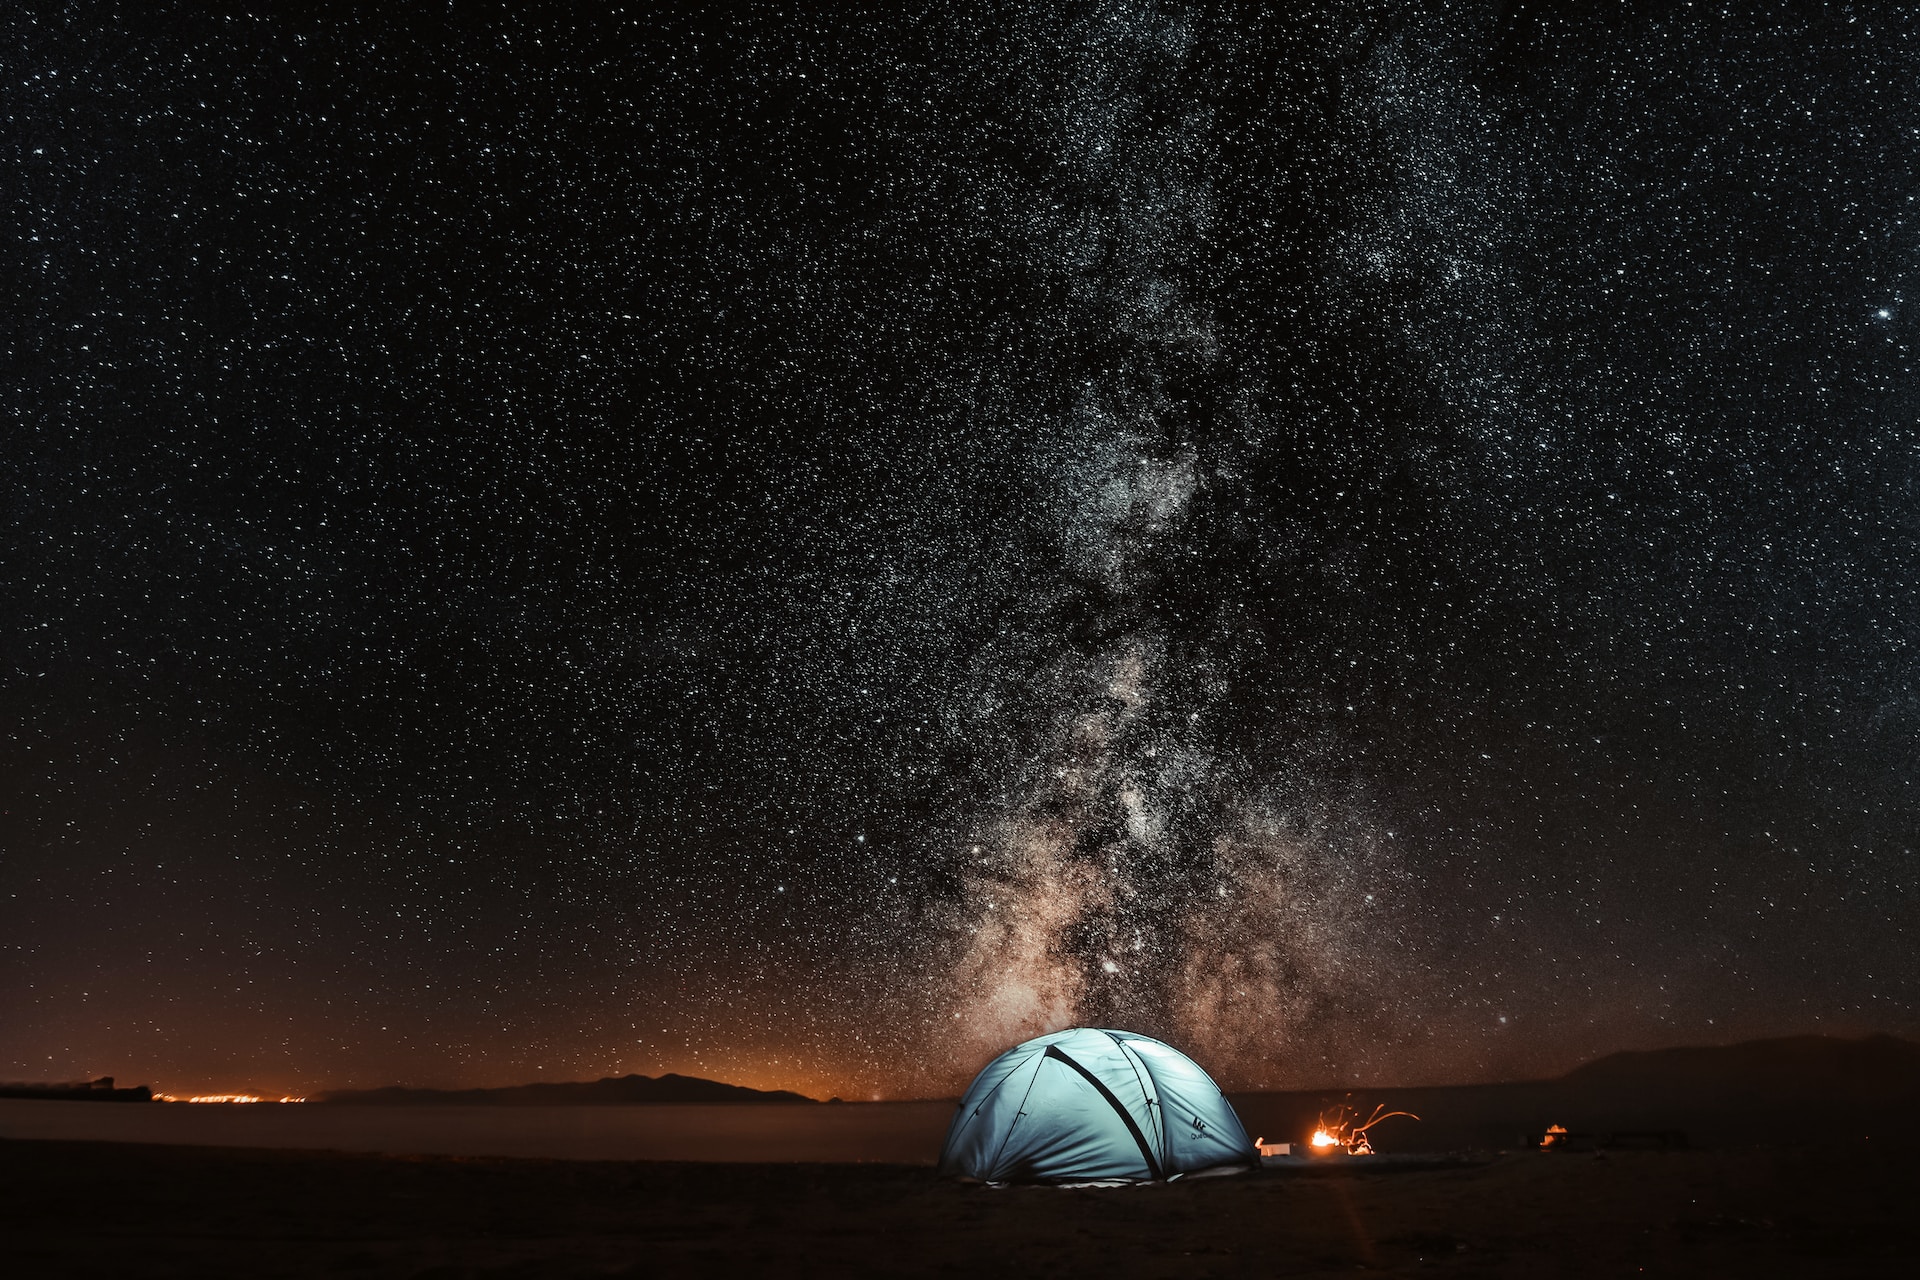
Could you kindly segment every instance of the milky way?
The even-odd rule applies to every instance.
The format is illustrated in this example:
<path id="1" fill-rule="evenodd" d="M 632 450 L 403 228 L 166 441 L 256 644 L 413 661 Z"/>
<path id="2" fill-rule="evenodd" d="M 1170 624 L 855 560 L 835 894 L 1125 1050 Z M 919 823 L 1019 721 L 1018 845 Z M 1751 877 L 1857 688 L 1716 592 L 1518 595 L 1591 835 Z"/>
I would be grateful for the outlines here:
<path id="1" fill-rule="evenodd" d="M 1223 366 L 1204 262 L 1215 231 L 1213 116 L 1203 103 L 1181 98 L 1184 64 L 1196 56 L 1198 14 L 1108 6 L 1023 34 L 1045 52 L 1030 70 L 1055 167 L 1032 197 L 1030 271 L 1059 278 L 1055 304 L 1023 322 L 1065 333 L 1100 356 L 1079 362 L 1051 423 L 1034 432 L 1052 447 L 1036 460 L 1058 565 L 1034 605 L 1050 614 L 1063 648 L 1034 677 L 1029 697 L 1050 713 L 1016 765 L 1005 802 L 967 842 L 961 920 L 965 955 L 933 974 L 936 1007 L 946 1007 L 965 1059 L 1037 1033 L 1083 1023 L 1151 1028 L 1201 1049 L 1218 1068 L 1257 1077 L 1272 1045 L 1295 1041 L 1318 1004 L 1368 1005 L 1359 983 L 1370 942 L 1361 906 L 1376 899 L 1353 849 L 1328 850 L 1326 832 L 1306 828 L 1312 797 L 1225 757 L 1202 720 L 1232 713 L 1206 637 L 1174 639 L 1150 599 L 1154 587 L 1178 584 L 1195 549 L 1185 530 L 1193 504 L 1234 500 L 1232 479 L 1199 469 L 1207 432 L 1194 416 L 1203 396 L 1245 432 L 1256 392 Z"/>
<path id="2" fill-rule="evenodd" d="M 19 8 L 5 20 L 7 350 L 0 1076 L 138 1075 L 181 1089 L 463 1082 L 669 1070 L 849 1095 L 947 1092 L 1011 1039 L 1077 1021 L 1167 1036 L 1236 1085 L 1546 1073 L 1616 1048 L 1801 1031 L 1915 1030 L 1916 483 L 1920 429 L 1910 358 L 1920 188 L 1919 33 L 1910 18 L 1764 7 L 1658 16 L 1566 4 L 1023 4 L 699 15 L 481 8 L 354 19 Z"/>

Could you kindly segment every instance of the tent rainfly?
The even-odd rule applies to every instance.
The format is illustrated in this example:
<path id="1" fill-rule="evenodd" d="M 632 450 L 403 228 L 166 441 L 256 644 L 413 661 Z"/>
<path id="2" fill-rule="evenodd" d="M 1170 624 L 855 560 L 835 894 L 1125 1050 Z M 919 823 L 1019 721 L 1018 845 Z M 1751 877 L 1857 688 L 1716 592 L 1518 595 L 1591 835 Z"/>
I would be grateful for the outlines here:
<path id="1" fill-rule="evenodd" d="M 1166 1182 L 1200 1173 L 1258 1166 L 1258 1155 L 1234 1110 L 1213 1080 L 1189 1058 L 1161 1042 L 1126 1031 L 1076 1028 L 1031 1039 L 1000 1055 L 975 1078 L 952 1121 L 939 1164 L 939 1173 L 987 1182 Z"/>

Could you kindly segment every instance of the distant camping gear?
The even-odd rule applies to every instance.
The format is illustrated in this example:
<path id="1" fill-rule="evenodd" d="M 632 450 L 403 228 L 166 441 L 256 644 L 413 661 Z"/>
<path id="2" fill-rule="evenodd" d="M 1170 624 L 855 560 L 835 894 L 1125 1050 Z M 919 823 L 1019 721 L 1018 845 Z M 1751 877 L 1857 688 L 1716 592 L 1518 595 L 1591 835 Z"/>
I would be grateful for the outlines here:
<path id="1" fill-rule="evenodd" d="M 1259 1154 L 1216 1082 L 1189 1058 L 1157 1040 L 1125 1031 L 1079 1028 L 1030 1039 L 996 1058 L 973 1081 L 954 1116 L 939 1164 L 940 1173 L 991 1183 L 1020 1182 L 1076 1183 L 1169 1181 L 1196 1175 L 1258 1166 Z"/>
<path id="2" fill-rule="evenodd" d="M 1687 1134 L 1681 1130 L 1618 1130 L 1600 1135 L 1569 1131 L 1565 1126 L 1554 1124 L 1547 1129 L 1538 1144 L 1540 1150 L 1564 1152 L 1588 1152 L 1612 1150 L 1685 1150 L 1688 1146 Z"/>

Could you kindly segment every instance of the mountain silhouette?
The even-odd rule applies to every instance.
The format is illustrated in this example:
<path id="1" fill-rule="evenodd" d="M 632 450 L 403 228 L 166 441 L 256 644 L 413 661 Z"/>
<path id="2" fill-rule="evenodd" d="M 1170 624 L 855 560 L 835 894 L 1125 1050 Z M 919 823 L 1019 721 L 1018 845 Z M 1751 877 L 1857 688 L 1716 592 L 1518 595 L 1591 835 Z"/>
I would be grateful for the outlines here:
<path id="1" fill-rule="evenodd" d="M 1808 1034 L 1721 1046 L 1616 1052 L 1580 1066 L 1559 1079 L 1564 1083 L 1595 1090 L 1657 1088 L 1751 1098 L 1824 1100 L 1831 1102 L 1912 1097 L 1920 1088 L 1920 1044 L 1885 1034 L 1853 1039 Z"/>
<path id="2" fill-rule="evenodd" d="M 667 1072 L 658 1078 L 635 1074 L 582 1082 L 545 1082 L 506 1087 L 451 1090 L 394 1086 L 365 1090 L 334 1090 L 319 1095 L 314 1101 L 333 1104 L 388 1105 L 560 1106 L 711 1103 L 769 1105 L 815 1104 L 816 1100 L 788 1091 L 765 1091 Z"/>
<path id="3" fill-rule="evenodd" d="M 1920 1138 L 1920 1043 L 1885 1034 L 1854 1038 L 1805 1035 L 1732 1044 L 1616 1052 L 1584 1064 L 1556 1078 L 1469 1085 L 1332 1088 L 1233 1094 L 1233 1101 L 1249 1131 L 1297 1142 L 1313 1130 L 1320 1115 L 1342 1104 L 1368 1109 L 1377 1103 L 1422 1116 L 1419 1122 L 1397 1118 L 1375 1132 L 1381 1150 L 1436 1151 L 1534 1146 L 1548 1123 L 1594 1134 L 1655 1130 L 1686 1133 L 1696 1143 L 1730 1146 L 1785 1140 L 1814 1141 L 1833 1138 L 1913 1141 Z"/>

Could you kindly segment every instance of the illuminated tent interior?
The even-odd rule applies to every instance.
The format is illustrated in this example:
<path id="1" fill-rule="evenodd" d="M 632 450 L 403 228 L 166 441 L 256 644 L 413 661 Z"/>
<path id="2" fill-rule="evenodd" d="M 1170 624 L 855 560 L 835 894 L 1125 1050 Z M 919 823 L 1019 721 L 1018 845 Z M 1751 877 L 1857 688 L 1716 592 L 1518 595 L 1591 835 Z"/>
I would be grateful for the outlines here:
<path id="1" fill-rule="evenodd" d="M 1078 1027 L 1029 1040 L 1000 1055 L 977 1076 L 958 1106 L 938 1165 L 941 1174 L 991 1182 L 1164 1181 L 1258 1164 L 1257 1154 L 1233 1108 L 1210 1076 L 1189 1058 L 1157 1040 L 1123 1031 Z"/>

